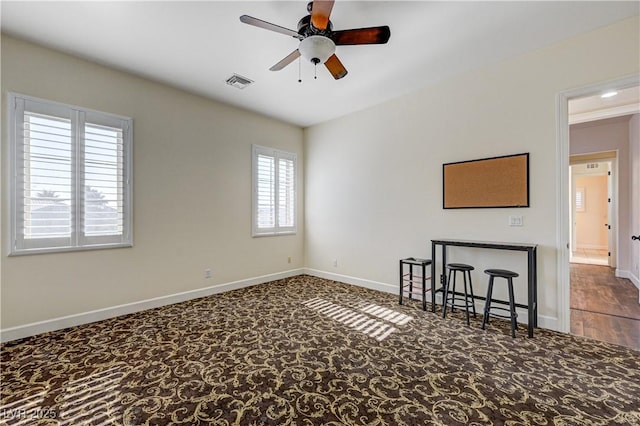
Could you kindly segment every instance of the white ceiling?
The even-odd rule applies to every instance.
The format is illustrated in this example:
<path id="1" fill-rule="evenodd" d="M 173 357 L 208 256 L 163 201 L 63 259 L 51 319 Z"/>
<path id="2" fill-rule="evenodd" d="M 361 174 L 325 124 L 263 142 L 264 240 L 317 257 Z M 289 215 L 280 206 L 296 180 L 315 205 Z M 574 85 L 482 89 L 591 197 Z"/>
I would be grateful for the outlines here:
<path id="1" fill-rule="evenodd" d="M 391 38 L 387 45 L 339 46 L 336 52 L 350 74 L 336 82 L 322 66 L 318 68 L 318 80 L 313 80 L 313 64 L 302 63 L 302 84 L 298 83 L 298 61 L 279 72 L 270 72 L 269 68 L 296 48 L 298 43 L 294 38 L 240 23 L 239 16 L 245 14 L 296 30 L 298 20 L 306 14 L 306 1 L 296 1 L 102 2 L 1 2 L 1 24 L 3 32 L 165 83 L 227 103 L 304 127 L 357 111 L 429 85 L 446 78 L 552 44 L 558 41 L 639 14 L 639 1 L 616 2 L 557 2 L 545 1 L 523 2 L 336 1 L 331 17 L 335 30 L 384 25 L 391 26 Z M 256 82 L 250 87 L 239 90 L 224 83 L 235 72 Z"/>
<path id="2" fill-rule="evenodd" d="M 569 124 L 574 124 L 640 113 L 640 86 L 635 86 L 623 89 L 612 87 L 606 92 L 617 92 L 616 96 L 602 98 L 601 94 L 580 98 L 570 100 L 568 104 L 569 120 Z"/>

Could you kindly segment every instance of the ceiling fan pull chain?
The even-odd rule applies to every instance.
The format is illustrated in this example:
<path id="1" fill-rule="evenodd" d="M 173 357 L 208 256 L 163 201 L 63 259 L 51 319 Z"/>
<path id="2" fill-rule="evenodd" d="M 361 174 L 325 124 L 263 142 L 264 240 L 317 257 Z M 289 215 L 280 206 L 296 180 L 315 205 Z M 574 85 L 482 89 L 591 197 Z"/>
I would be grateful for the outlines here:
<path id="1" fill-rule="evenodd" d="M 300 83 L 302 82 L 301 77 L 301 60 L 300 57 L 298 61 L 299 65 L 299 75 L 298 82 Z"/>
<path id="2" fill-rule="evenodd" d="M 317 63 L 319 62 L 314 62 L 314 79 L 317 79 Z"/>

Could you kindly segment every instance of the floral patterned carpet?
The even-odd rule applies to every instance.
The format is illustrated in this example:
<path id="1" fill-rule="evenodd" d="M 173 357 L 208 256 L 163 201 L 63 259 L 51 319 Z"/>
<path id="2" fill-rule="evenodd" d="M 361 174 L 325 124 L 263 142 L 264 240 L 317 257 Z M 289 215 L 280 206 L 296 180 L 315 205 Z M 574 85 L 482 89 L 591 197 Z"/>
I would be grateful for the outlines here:
<path id="1" fill-rule="evenodd" d="M 485 331 L 480 329 L 480 316 L 468 328 L 460 311 L 442 320 L 440 313 L 423 312 L 418 301 L 398 305 L 397 296 L 304 275 L 7 343 L 1 346 L 0 424 L 15 425 L 640 425 L 640 351 L 539 329 L 533 339 L 527 339 L 524 325 L 519 327 L 516 339 L 511 339 L 507 322 L 492 320 Z"/>

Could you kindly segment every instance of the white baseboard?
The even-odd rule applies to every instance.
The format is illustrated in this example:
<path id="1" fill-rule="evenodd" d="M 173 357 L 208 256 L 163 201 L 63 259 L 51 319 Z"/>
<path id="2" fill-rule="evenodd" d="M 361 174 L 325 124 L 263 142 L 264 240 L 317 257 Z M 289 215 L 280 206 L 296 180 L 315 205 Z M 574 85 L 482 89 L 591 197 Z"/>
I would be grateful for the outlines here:
<path id="1" fill-rule="evenodd" d="M 629 278 L 632 283 L 640 290 L 640 278 L 634 275 L 633 273 L 629 273 Z"/>
<path id="2" fill-rule="evenodd" d="M 538 327 L 559 332 L 564 332 L 560 329 L 559 325 L 559 322 L 557 317 L 553 317 L 541 315 L 538 315 Z"/>
<path id="3" fill-rule="evenodd" d="M 607 250 L 609 246 L 605 245 L 600 245 L 586 244 L 576 245 L 576 249 L 583 249 L 602 250 Z"/>
<path id="4" fill-rule="evenodd" d="M 634 275 L 631 271 L 623 270 L 616 269 L 615 274 L 616 277 L 629 279 L 636 287 L 640 289 L 640 279 Z"/>
<path id="5" fill-rule="evenodd" d="M 305 274 L 318 277 L 341 282 L 388 293 L 398 293 L 398 285 L 394 285 L 365 279 L 318 270 L 309 268 L 305 268 L 304 271 Z"/>
<path id="6" fill-rule="evenodd" d="M 630 279 L 631 274 L 630 271 L 618 269 L 616 268 L 615 272 L 615 276 L 619 278 L 623 278 Z"/>
<path id="7" fill-rule="evenodd" d="M 305 270 L 301 268 L 292 270 L 220 284 L 208 287 L 174 294 L 92 311 L 57 318 L 0 330 L 0 342 L 5 342 L 32 336 L 46 332 L 58 330 L 85 324 L 155 308 L 178 303 L 215 294 L 252 286 L 258 284 L 303 274 Z"/>
<path id="8" fill-rule="evenodd" d="M 359 286 L 384 292 L 398 294 L 398 285 L 389 284 L 360 278 L 307 268 L 305 268 L 305 274 Z M 560 331 L 558 317 L 545 316 L 538 314 L 538 327 L 556 331 Z M 528 321 L 527 309 L 517 308 L 518 316 L 518 323 L 527 325 Z M 480 316 L 484 308 L 484 303 L 476 303 L 476 314 Z M 442 294 L 438 293 L 436 296 L 436 303 L 441 305 L 442 301 Z"/>

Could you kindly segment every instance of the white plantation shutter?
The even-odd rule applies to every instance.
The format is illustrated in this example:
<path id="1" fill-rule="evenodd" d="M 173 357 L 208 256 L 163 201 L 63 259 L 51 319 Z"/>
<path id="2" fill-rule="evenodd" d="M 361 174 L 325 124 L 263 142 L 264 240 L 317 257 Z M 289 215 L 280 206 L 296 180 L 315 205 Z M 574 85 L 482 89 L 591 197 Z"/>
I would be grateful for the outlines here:
<path id="1" fill-rule="evenodd" d="M 295 154 L 264 147 L 253 145 L 253 236 L 296 233 L 296 190 L 295 186 L 296 158 Z"/>
<path id="2" fill-rule="evenodd" d="M 256 176 L 257 180 L 257 198 L 256 205 L 257 227 L 260 229 L 271 229 L 275 228 L 275 218 L 276 214 L 275 207 L 275 158 L 264 154 L 257 154 Z"/>
<path id="3" fill-rule="evenodd" d="M 131 184 L 130 179 L 131 119 L 19 95 L 9 94 L 12 156 L 12 239 L 11 254 L 18 254 L 45 251 L 71 250 L 131 245 Z"/>
<path id="4" fill-rule="evenodd" d="M 116 120 L 109 120 L 87 113 L 85 118 L 84 129 L 84 134 L 82 194 L 83 199 L 82 234 L 86 244 L 99 244 L 108 241 L 112 243 L 121 242 L 125 233 L 125 189 L 125 145 L 124 141 L 125 127 Z"/>
<path id="5" fill-rule="evenodd" d="M 295 163 L 293 159 L 279 157 L 279 163 L 278 184 L 279 188 L 278 195 L 278 208 L 279 206 L 278 223 L 279 227 L 294 227 L 294 221 L 295 181 Z"/>
<path id="6" fill-rule="evenodd" d="M 16 152 L 20 167 L 17 172 L 18 190 L 24 194 L 20 199 L 18 214 L 23 226 L 23 237 L 25 246 L 30 246 L 32 240 L 42 239 L 44 245 L 51 246 L 70 243 L 72 233 L 71 195 L 73 190 L 72 159 L 73 149 L 70 119 L 25 111 L 23 124 L 19 131 L 23 133 L 25 142 Z"/>

